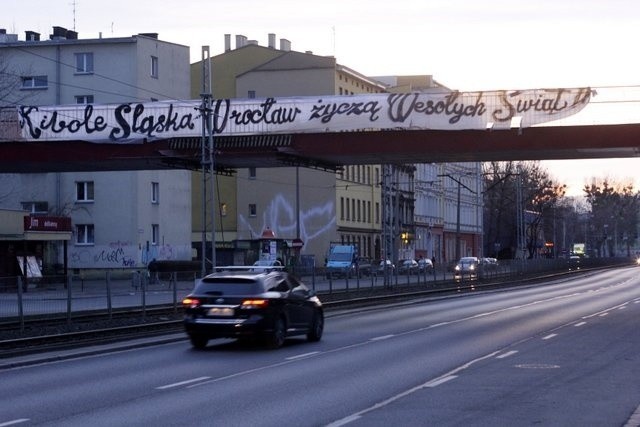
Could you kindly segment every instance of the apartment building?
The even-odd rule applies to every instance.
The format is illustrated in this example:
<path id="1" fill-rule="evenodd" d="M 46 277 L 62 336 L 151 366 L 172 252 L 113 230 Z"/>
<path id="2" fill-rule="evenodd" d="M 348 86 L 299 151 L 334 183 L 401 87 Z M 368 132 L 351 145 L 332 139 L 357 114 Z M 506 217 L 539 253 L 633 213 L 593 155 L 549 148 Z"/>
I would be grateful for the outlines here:
<path id="1" fill-rule="evenodd" d="M 50 242 L 41 254 L 44 266 L 67 263 L 70 269 L 117 269 L 143 267 L 152 259 L 191 259 L 191 178 L 189 172 L 180 170 L 162 171 L 146 171 L 34 173 L 1 176 L 3 192 L 0 196 L 0 208 L 24 210 L 34 216 L 56 215 L 71 218 L 73 232 L 66 257 L 59 243 Z M 189 47 L 159 40 L 156 33 L 137 34 L 130 37 L 79 39 L 77 33 L 61 27 L 54 27 L 48 38 L 27 30 L 24 39 L 0 29 L 0 62 L 1 80 L 0 107 L 13 108 L 19 105 L 104 104 L 152 101 L 166 99 L 188 99 L 190 95 Z"/>
<path id="2" fill-rule="evenodd" d="M 252 261 L 237 255 L 242 249 L 229 243 L 258 239 L 267 228 L 277 238 L 288 242 L 301 241 L 303 245 L 298 254 L 314 258 L 317 266 L 322 263 L 331 243 L 338 241 L 358 244 L 361 256 L 380 257 L 381 208 L 380 189 L 380 165 L 345 166 L 338 171 L 302 162 L 298 165 L 275 168 L 258 168 L 238 170 L 233 177 L 217 176 L 212 184 L 217 190 L 216 203 L 221 221 L 216 221 L 216 242 L 220 259 L 225 259 L 223 253 L 235 251 L 235 255 L 227 255 L 226 259 L 241 262 Z M 289 40 L 281 39 L 277 48 L 275 34 L 269 34 L 268 45 L 262 46 L 244 36 L 235 36 L 236 45 L 233 49 L 230 35 L 225 35 L 225 52 L 210 58 L 213 94 L 214 98 L 258 98 L 298 96 L 347 95 L 359 93 L 379 93 L 384 91 L 384 85 L 337 63 L 335 58 L 293 51 Z M 191 73 L 193 98 L 200 95 L 202 84 L 202 61 L 192 64 Z M 199 209 L 194 208 L 193 242 L 201 241 L 203 224 Z M 193 181 L 194 207 L 199 206 L 201 177 L 195 172 Z"/>

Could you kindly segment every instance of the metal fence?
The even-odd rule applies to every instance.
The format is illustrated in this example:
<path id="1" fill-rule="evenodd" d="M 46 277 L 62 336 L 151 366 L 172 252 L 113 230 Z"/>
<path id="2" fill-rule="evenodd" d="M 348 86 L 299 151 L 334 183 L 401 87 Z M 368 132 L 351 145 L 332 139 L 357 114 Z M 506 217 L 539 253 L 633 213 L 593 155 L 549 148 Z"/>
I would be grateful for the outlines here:
<path id="1" fill-rule="evenodd" d="M 0 277 L 0 323 L 24 323 L 26 319 L 68 319 L 92 312 L 97 312 L 111 316 L 115 310 L 138 310 L 145 314 L 148 309 L 160 306 L 171 306 L 177 311 L 183 298 L 192 290 L 201 272 L 150 273 L 146 270 L 120 272 L 107 271 L 98 273 L 68 276 L 47 276 L 26 281 L 21 277 Z M 635 260 L 627 258 L 586 258 L 578 260 L 556 259 L 502 260 L 495 266 L 481 266 L 475 274 L 456 275 L 452 265 L 438 266 L 434 269 L 413 274 L 399 274 L 396 270 L 372 271 L 367 275 L 356 274 L 352 277 L 337 278 L 327 274 L 324 268 L 291 269 L 292 273 L 301 278 L 304 283 L 320 295 L 343 293 L 347 299 L 351 291 L 384 288 L 401 290 L 405 288 L 443 289 L 474 281 L 487 283 L 562 272 L 566 272 L 611 266 L 635 264 Z"/>

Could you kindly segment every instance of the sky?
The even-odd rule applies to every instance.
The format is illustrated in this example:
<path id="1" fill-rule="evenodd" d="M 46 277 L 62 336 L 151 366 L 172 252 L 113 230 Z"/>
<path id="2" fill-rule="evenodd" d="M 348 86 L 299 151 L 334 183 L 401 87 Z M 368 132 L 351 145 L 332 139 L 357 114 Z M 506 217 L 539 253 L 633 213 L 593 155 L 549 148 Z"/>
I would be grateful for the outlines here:
<path id="1" fill-rule="evenodd" d="M 339 63 L 368 76 L 429 74 L 446 87 L 463 91 L 576 87 L 588 86 L 597 89 L 600 99 L 626 100 L 625 107 L 640 107 L 640 78 L 640 57 L 635 46 L 640 39 L 640 0 L 626 0 L 325 0 L 312 2 L 304 0 L 134 0 L 2 0 L 0 27 L 24 40 L 24 31 L 38 31 L 45 39 L 56 25 L 77 31 L 80 38 L 128 36 L 145 32 L 159 33 L 159 39 L 189 46 L 193 63 L 201 59 L 201 46 L 209 46 L 212 57 L 224 52 L 224 34 L 231 34 L 233 46 L 238 33 L 267 46 L 269 32 L 290 41 L 292 50 L 336 57 Z M 582 187 L 594 178 L 634 182 L 640 189 L 640 180 L 635 172 L 640 166 L 640 159 L 599 159 L 574 161 L 543 161 L 543 165 L 556 180 L 569 186 L 568 195 L 580 195 Z"/>

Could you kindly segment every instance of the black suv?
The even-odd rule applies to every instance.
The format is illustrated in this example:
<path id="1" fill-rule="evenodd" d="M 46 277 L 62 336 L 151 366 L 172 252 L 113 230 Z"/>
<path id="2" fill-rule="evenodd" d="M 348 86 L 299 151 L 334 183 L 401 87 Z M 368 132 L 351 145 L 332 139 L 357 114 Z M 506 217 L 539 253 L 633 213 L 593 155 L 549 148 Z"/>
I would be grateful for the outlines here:
<path id="1" fill-rule="evenodd" d="M 309 341 L 320 341 L 324 327 L 324 317 L 322 304 L 313 290 L 309 289 L 295 277 L 284 271 L 262 270 L 255 265 L 247 267 L 228 267 L 221 271 L 211 274 L 198 281 L 193 291 L 182 300 L 185 311 L 184 326 L 194 348 L 202 349 L 207 346 L 209 340 L 217 338 L 260 338 L 270 348 L 279 348 L 288 336 L 305 335 Z"/>

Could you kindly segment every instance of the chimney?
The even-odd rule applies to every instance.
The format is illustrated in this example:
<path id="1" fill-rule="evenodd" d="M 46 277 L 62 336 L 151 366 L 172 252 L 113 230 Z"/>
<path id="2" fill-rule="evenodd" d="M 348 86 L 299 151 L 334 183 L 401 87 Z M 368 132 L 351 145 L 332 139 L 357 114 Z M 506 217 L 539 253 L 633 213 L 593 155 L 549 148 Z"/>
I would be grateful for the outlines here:
<path id="1" fill-rule="evenodd" d="M 225 34 L 224 37 L 224 46 L 225 52 L 229 52 L 231 49 L 231 34 Z"/>
<path id="2" fill-rule="evenodd" d="M 291 51 L 291 43 L 289 40 L 282 38 L 280 40 L 280 50 L 285 51 Z"/>
<path id="3" fill-rule="evenodd" d="M 68 30 L 66 34 L 66 38 L 70 40 L 77 40 L 78 38 L 78 34 L 76 31 Z"/>
<path id="4" fill-rule="evenodd" d="M 0 28 L 0 34 L 6 34 L 6 29 L 2 28 L 1 30 Z"/>
<path id="5" fill-rule="evenodd" d="M 242 35 L 236 35 L 236 49 L 240 48 L 246 45 L 247 37 Z"/>
<path id="6" fill-rule="evenodd" d="M 40 41 L 40 33 L 39 33 L 32 31 L 25 31 L 25 40 L 28 41 Z"/>
<path id="7" fill-rule="evenodd" d="M 276 34 L 274 33 L 269 33 L 268 36 L 268 47 L 272 49 L 276 49 Z"/>
<path id="8" fill-rule="evenodd" d="M 55 40 L 66 39 L 67 33 L 67 29 L 63 27 L 58 26 L 54 26 L 53 29 L 53 34 L 49 35 L 51 40 Z"/>

